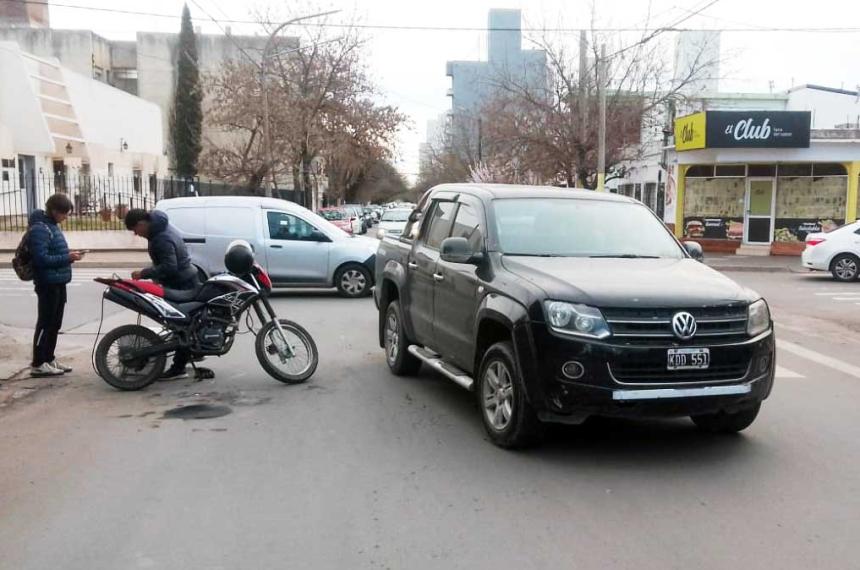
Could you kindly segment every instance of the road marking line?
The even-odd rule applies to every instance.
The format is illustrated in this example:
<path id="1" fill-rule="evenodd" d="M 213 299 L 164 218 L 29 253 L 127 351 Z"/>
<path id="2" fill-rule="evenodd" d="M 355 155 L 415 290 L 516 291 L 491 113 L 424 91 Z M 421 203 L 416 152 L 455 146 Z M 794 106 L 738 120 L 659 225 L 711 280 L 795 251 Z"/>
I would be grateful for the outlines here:
<path id="1" fill-rule="evenodd" d="M 777 339 L 776 344 L 778 349 L 785 350 L 801 357 L 852 376 L 856 378 L 860 378 L 860 367 L 855 366 L 845 362 L 803 347 L 799 345 L 783 340 Z"/>
<path id="2" fill-rule="evenodd" d="M 804 376 L 793 371 L 778 365 L 776 365 L 775 370 L 775 377 L 780 378 L 804 378 Z"/>
<path id="3" fill-rule="evenodd" d="M 856 301 L 860 300 L 860 296 L 852 296 L 850 297 L 834 297 L 833 300 L 838 301 Z"/>
<path id="4" fill-rule="evenodd" d="M 831 296 L 843 295 L 847 292 L 843 291 L 840 291 L 838 292 L 818 292 L 814 293 L 814 295 L 819 296 Z"/>

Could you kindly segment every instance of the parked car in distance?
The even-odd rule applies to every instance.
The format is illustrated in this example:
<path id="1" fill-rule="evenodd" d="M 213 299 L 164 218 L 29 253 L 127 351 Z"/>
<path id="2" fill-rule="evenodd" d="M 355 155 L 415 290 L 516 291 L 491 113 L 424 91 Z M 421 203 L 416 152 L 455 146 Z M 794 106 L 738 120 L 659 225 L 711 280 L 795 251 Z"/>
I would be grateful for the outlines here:
<path id="1" fill-rule="evenodd" d="M 225 271 L 224 254 L 229 243 L 238 238 L 250 242 L 257 260 L 269 274 L 275 287 L 336 287 L 343 297 L 358 297 L 368 295 L 373 285 L 373 268 L 378 241 L 372 238 L 352 236 L 318 215 L 297 204 L 279 199 L 251 197 L 196 197 L 162 200 L 155 207 L 168 214 L 170 221 L 181 233 L 194 263 L 199 269 L 209 275 Z"/>
<path id="2" fill-rule="evenodd" d="M 319 210 L 319 215 L 337 227 L 350 234 L 354 233 L 353 221 L 349 214 L 343 208 L 333 207 L 328 208 L 323 208 Z"/>
<path id="3" fill-rule="evenodd" d="M 693 241 L 682 245 L 647 207 L 633 199 L 608 193 L 510 185 L 453 184 L 434 187 L 425 196 L 399 239 L 383 238 L 377 251 L 375 300 L 379 311 L 379 339 L 389 367 L 397 375 L 414 374 L 423 362 L 465 388 L 473 390 L 487 434 L 501 447 L 519 447 L 538 441 L 545 422 L 578 424 L 590 416 L 659 417 L 689 416 L 698 427 L 709 432 L 738 432 L 751 425 L 774 383 L 775 340 L 768 305 L 761 296 L 701 263 L 701 246 Z"/>
<path id="4" fill-rule="evenodd" d="M 412 210 L 408 209 L 389 209 L 384 212 L 377 229 L 377 237 L 380 239 L 387 235 L 394 237 L 399 237 L 402 233 L 407 223 Z"/>
<path id="5" fill-rule="evenodd" d="M 368 224 L 363 211 L 363 207 L 361 205 L 353 204 L 346 204 L 340 207 L 348 212 L 354 220 L 354 234 L 365 234 L 368 230 Z"/>
<path id="6" fill-rule="evenodd" d="M 860 220 L 837 228 L 829 232 L 823 232 L 807 234 L 801 260 L 803 267 L 814 270 L 829 271 L 836 280 L 845 282 L 856 281 L 860 275 Z"/>

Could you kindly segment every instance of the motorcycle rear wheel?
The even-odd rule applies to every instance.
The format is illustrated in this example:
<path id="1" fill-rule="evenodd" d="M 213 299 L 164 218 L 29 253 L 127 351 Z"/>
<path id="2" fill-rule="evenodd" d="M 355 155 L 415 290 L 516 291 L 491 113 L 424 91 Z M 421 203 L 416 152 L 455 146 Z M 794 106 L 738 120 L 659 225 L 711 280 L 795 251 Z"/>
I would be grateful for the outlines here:
<path id="1" fill-rule="evenodd" d="M 304 382 L 313 375 L 318 365 L 318 350 L 312 337 L 303 327 L 294 322 L 284 319 L 278 320 L 293 354 L 283 359 L 279 347 L 283 343 L 273 320 L 268 322 L 258 331 L 255 344 L 256 354 L 261 365 L 267 373 L 277 380 L 289 384 L 296 384 Z"/>
<path id="2" fill-rule="evenodd" d="M 153 331 L 140 325 L 125 325 L 108 332 L 98 345 L 95 357 L 96 368 L 100 377 L 113 387 L 125 391 L 133 391 L 140 390 L 153 383 L 163 374 L 166 363 L 166 355 L 156 355 L 130 363 L 123 363 L 119 357 L 124 350 L 130 350 L 163 344 L 163 339 Z"/>

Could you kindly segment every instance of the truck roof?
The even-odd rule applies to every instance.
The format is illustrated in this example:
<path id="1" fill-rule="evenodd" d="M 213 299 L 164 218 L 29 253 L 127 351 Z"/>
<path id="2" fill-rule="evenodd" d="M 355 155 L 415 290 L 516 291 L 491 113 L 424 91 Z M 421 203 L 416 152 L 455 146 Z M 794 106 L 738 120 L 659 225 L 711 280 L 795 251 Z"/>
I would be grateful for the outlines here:
<path id="1" fill-rule="evenodd" d="M 471 194 L 484 199 L 528 198 L 559 198 L 586 199 L 602 201 L 627 202 L 636 202 L 634 199 L 607 192 L 598 192 L 591 190 L 575 188 L 567 188 L 548 186 L 538 186 L 506 184 L 467 183 L 440 184 L 432 189 L 433 192 L 458 192 Z"/>

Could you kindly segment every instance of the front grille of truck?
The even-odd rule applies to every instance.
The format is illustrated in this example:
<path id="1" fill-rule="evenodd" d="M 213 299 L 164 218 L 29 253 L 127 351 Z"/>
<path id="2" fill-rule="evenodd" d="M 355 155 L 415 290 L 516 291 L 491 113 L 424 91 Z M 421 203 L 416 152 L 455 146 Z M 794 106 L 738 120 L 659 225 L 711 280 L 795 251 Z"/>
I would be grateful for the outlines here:
<path id="1" fill-rule="evenodd" d="M 749 358 L 733 362 L 729 362 L 711 365 L 708 369 L 700 370 L 682 370 L 670 371 L 666 369 L 665 362 L 656 366 L 652 365 L 610 364 L 609 369 L 613 378 L 620 383 L 631 384 L 654 384 L 663 383 L 667 384 L 682 383 L 712 382 L 735 381 L 743 379 L 747 374 L 749 367 Z"/>
<path id="2" fill-rule="evenodd" d="M 639 345 L 670 344 L 678 342 L 672 331 L 671 320 L 676 313 L 683 311 L 691 313 L 697 321 L 697 331 L 695 337 L 684 344 L 706 345 L 740 341 L 748 338 L 746 333 L 747 317 L 747 306 L 710 307 L 690 309 L 678 308 L 656 308 L 652 309 L 634 308 L 614 308 L 601 310 L 611 330 L 613 339 L 622 343 Z"/>

